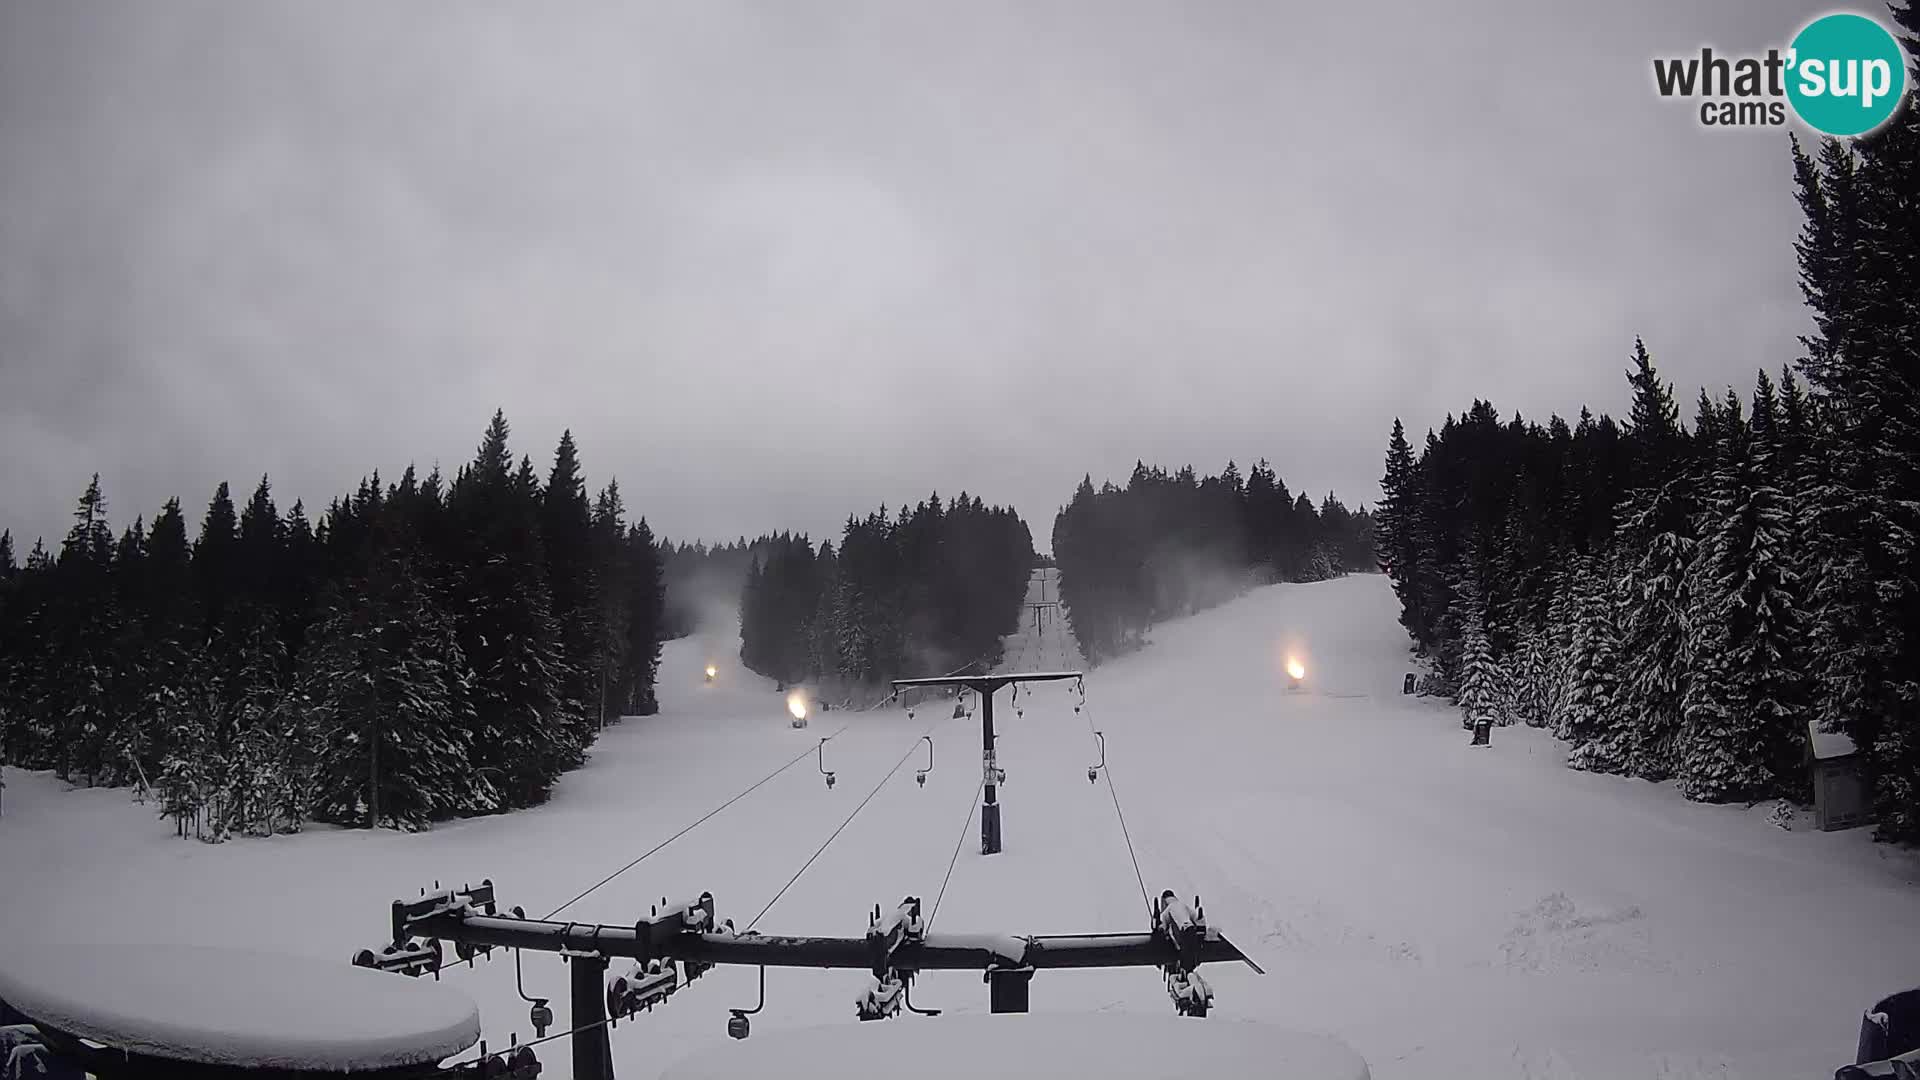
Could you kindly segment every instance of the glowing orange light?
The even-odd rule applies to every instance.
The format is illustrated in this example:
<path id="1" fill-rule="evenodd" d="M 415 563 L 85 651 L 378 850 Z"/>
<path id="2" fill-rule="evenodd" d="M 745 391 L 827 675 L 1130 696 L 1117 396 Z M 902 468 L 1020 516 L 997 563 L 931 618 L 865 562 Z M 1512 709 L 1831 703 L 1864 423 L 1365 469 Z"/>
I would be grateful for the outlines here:
<path id="1" fill-rule="evenodd" d="M 803 696 L 796 692 L 788 697 L 787 704 L 791 715 L 796 719 L 805 719 L 807 715 L 807 705 Z"/>
<path id="2" fill-rule="evenodd" d="M 1286 672 L 1292 680 L 1298 681 L 1303 679 L 1306 673 L 1305 665 L 1296 657 L 1289 657 L 1286 662 Z"/>

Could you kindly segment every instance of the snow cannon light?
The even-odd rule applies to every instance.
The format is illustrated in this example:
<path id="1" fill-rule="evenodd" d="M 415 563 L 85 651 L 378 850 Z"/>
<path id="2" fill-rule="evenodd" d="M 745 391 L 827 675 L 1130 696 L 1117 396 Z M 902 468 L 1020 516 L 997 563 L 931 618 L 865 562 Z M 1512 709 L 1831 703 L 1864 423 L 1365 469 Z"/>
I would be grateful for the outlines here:
<path id="1" fill-rule="evenodd" d="M 1297 684 L 1305 678 L 1306 670 L 1304 664 L 1298 657 L 1289 656 L 1285 665 L 1286 672 L 1292 682 Z"/>
<path id="2" fill-rule="evenodd" d="M 808 711 L 807 702 L 803 694 L 797 691 L 788 696 L 787 706 L 792 718 L 792 726 L 797 727 L 805 727 Z"/>
<path id="3" fill-rule="evenodd" d="M 705 676 L 708 681 L 714 680 L 717 676 L 717 666 L 709 664 L 705 669 Z"/>

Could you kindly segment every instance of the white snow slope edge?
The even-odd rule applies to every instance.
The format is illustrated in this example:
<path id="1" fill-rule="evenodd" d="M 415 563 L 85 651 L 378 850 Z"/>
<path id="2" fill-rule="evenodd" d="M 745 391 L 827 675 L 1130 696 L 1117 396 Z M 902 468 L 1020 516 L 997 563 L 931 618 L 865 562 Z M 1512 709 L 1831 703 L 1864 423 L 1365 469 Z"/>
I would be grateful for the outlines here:
<path id="1" fill-rule="evenodd" d="M 439 1061 L 476 1043 L 480 1032 L 479 1016 L 469 998 L 443 985 L 393 977 L 371 970 L 248 950 L 186 945 L 10 944 L 0 949 L 0 998 L 63 1032 L 138 1053 L 210 1064 L 261 1068 L 360 1071 Z"/>

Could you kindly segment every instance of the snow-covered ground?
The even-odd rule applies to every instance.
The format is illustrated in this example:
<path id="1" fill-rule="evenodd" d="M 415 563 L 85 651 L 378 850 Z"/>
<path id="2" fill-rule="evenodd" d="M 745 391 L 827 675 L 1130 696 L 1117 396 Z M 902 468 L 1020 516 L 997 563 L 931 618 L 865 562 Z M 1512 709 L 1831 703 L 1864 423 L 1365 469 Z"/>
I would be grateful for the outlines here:
<path id="1" fill-rule="evenodd" d="M 1490 749 L 1470 749 L 1452 709 L 1398 694 L 1407 654 L 1387 582 L 1369 576 L 1261 589 L 1222 608 L 1155 630 L 1153 646 L 1089 676 L 1087 717 L 1065 683 L 998 700 L 1006 851 L 982 858 L 968 807 L 978 784 L 978 725 L 938 707 L 820 715 L 795 731 L 773 686 L 689 641 L 667 646 L 661 677 L 662 714 L 617 725 L 545 808 L 408 835 L 328 830 L 212 846 L 174 839 L 170 825 L 116 791 L 65 790 L 49 776 L 10 772 L 0 836 L 0 941 L 122 940 L 240 945 L 339 961 L 383 938 L 391 899 L 439 882 L 495 880 L 502 900 L 540 916 L 844 724 L 825 752 L 833 790 L 807 760 L 572 907 L 569 918 L 628 923 L 652 901 L 713 891 L 723 916 L 744 926 L 904 755 L 908 761 L 758 925 L 760 930 L 859 935 L 871 906 L 936 895 L 964 825 L 966 837 L 934 926 L 939 931 L 1065 932 L 1144 929 L 1144 906 L 1106 788 L 1085 779 L 1097 752 L 1088 723 L 1107 732 L 1108 758 L 1148 889 L 1201 895 L 1210 919 L 1268 969 L 1210 968 L 1218 1019 L 1256 1019 L 1337 1036 L 1366 1056 L 1376 1077 L 1816 1077 L 1851 1059 L 1860 1009 L 1887 992 L 1920 983 L 1920 863 L 1854 832 L 1780 831 L 1757 809 L 1688 805 L 1666 786 L 1566 771 L 1558 745 L 1537 730 L 1496 729 Z M 727 1008 L 753 1004 L 755 972 L 723 968 L 611 1036 L 622 1077 L 657 1077 L 681 1056 L 723 1042 Z M 1154 971 L 1041 972 L 1032 986 L 1034 1012 L 1172 1012 Z M 852 1020 L 864 973 L 773 970 L 754 1032 Z M 508 957 L 445 975 L 476 998 L 490 1044 L 530 1034 Z M 914 987 L 917 1004 L 984 1013 L 987 992 L 974 973 L 929 973 Z M 1044 670 L 1078 662 L 1058 622 L 1034 635 L 1031 626 L 1009 647 L 1010 665 Z M 526 988 L 565 1015 L 565 971 L 552 956 L 527 956 Z M 923 789 L 913 783 L 918 736 L 932 729 L 937 764 Z M 1284 691 L 1286 651 L 1305 656 L 1308 691 Z M 542 1048 L 562 1068 L 565 1043 Z M 888 1024 L 941 1024 L 907 1015 Z"/>

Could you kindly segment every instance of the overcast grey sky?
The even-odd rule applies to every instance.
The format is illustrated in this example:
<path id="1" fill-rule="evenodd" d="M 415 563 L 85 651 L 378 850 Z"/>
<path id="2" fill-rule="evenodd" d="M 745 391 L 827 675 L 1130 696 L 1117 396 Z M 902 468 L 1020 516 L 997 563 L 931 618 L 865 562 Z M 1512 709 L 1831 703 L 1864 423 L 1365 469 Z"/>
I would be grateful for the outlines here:
<path id="1" fill-rule="evenodd" d="M 1206 470 L 1267 456 L 1291 488 L 1373 503 L 1391 419 L 1422 432 L 1478 395 L 1533 416 L 1625 407 L 1624 361 L 1638 332 L 1686 399 L 1791 360 L 1804 325 L 1790 247 L 1798 225 L 1784 128 L 1716 132 L 1652 90 L 1651 57 L 1782 44 L 1822 6 L 1764 0 L 1556 4 L 1105 2 L 536 4 L 0 3 L 0 526 L 55 542 L 89 473 L 100 471 L 117 526 L 179 494 L 195 522 L 219 479 L 244 490 L 270 472 L 280 501 L 318 507 L 369 471 L 465 461 L 497 405 L 543 472 L 563 426 L 578 438 L 591 485 L 617 473 L 630 508 L 676 539 L 792 528 L 833 535 L 848 512 L 964 489 L 1023 511 L 1044 549 L 1055 511 L 1084 472 L 1122 479 L 1136 457 Z"/>

